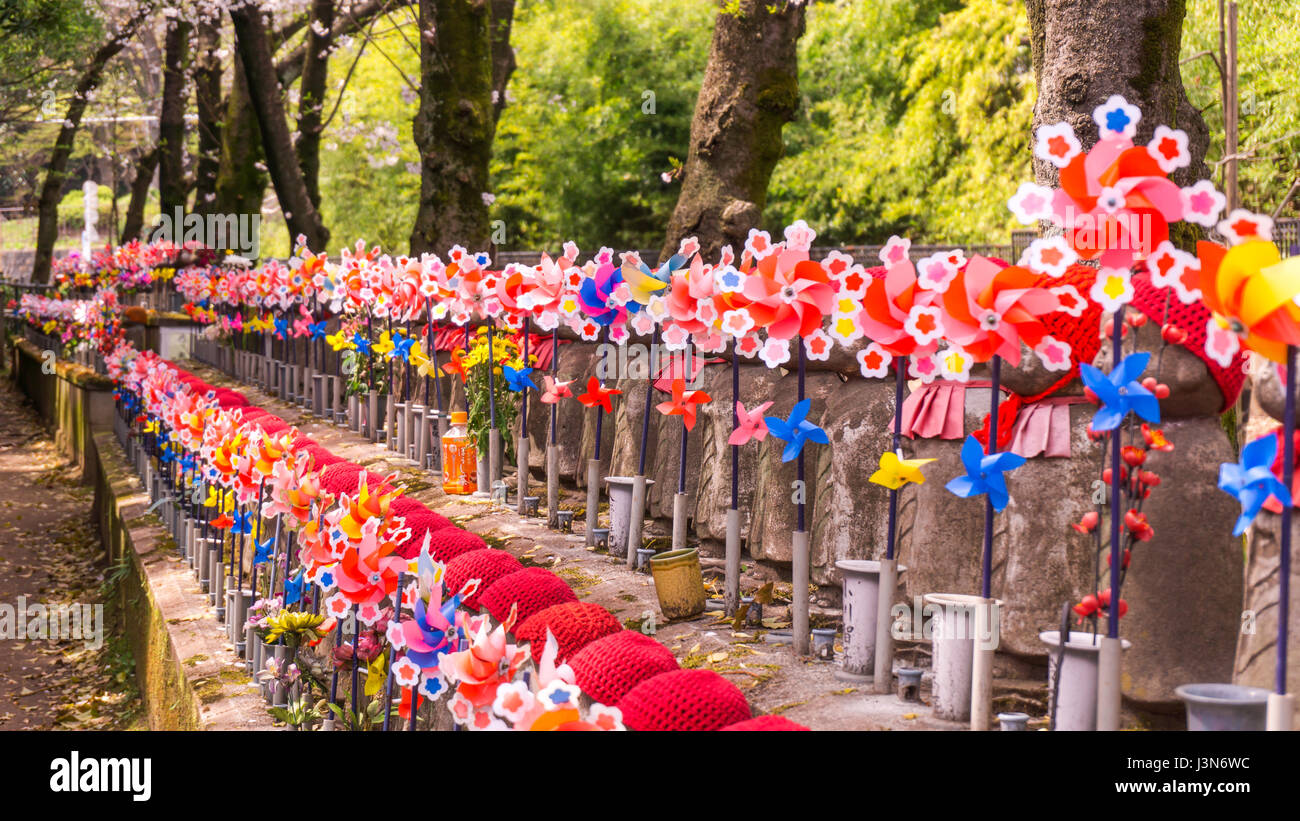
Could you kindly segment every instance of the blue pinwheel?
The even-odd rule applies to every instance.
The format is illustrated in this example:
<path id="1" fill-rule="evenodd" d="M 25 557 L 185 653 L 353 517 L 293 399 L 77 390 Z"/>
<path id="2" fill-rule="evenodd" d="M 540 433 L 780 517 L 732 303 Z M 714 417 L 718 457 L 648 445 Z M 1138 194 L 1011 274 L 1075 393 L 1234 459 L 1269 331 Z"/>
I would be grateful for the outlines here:
<path id="1" fill-rule="evenodd" d="M 1138 352 L 1123 358 L 1108 376 L 1087 363 L 1080 364 L 1080 375 L 1087 388 L 1097 396 L 1101 404 L 1093 419 L 1092 431 L 1101 432 L 1115 430 L 1131 410 L 1149 422 L 1159 423 L 1160 419 L 1159 401 L 1153 393 L 1136 380 L 1145 369 L 1151 354 L 1147 352 Z"/>
<path id="2" fill-rule="evenodd" d="M 275 538 L 271 537 L 261 542 L 255 542 L 255 548 L 253 562 L 254 565 L 267 563 L 271 560 L 274 550 Z"/>
<path id="3" fill-rule="evenodd" d="M 278 339 L 286 339 L 289 329 L 288 318 L 275 317 L 273 321 L 274 327 L 274 336 Z"/>
<path id="4" fill-rule="evenodd" d="M 951 493 L 964 498 L 987 494 L 994 510 L 1000 512 L 1007 506 L 1009 499 L 1004 473 L 1025 464 L 1026 458 L 1008 451 L 985 455 L 983 446 L 975 436 L 971 435 L 966 439 L 961 452 L 961 459 L 968 474 L 953 479 L 945 486 Z"/>
<path id="5" fill-rule="evenodd" d="M 253 531 L 253 511 L 241 512 L 235 511 L 233 514 L 233 522 L 230 528 L 230 534 L 246 534 L 251 535 Z"/>
<path id="6" fill-rule="evenodd" d="M 404 361 L 409 361 L 413 344 L 415 340 L 413 337 L 409 337 L 398 335 L 393 338 L 393 347 L 390 356 L 391 360 L 400 358 Z"/>
<path id="7" fill-rule="evenodd" d="M 1220 489 L 1235 497 L 1242 506 L 1242 512 L 1235 525 L 1233 535 L 1240 536 L 1254 520 L 1270 496 L 1277 498 L 1285 508 L 1292 505 L 1291 493 L 1272 471 L 1272 466 L 1277 454 L 1278 439 L 1274 434 L 1269 434 L 1249 442 L 1242 450 L 1240 463 L 1221 463 L 1218 484 Z"/>
<path id="8" fill-rule="evenodd" d="M 456 595 L 441 603 L 440 610 L 430 613 L 424 598 L 417 598 L 414 610 L 414 620 L 403 623 L 407 642 L 407 658 L 423 669 L 430 669 L 438 666 L 438 655 L 455 650 L 452 640 L 456 639 L 455 616 L 460 603 L 460 597 Z M 407 629 L 407 625 L 413 625 L 414 630 Z"/>
<path id="9" fill-rule="evenodd" d="M 313 340 L 321 340 L 325 338 L 326 334 L 326 321 L 321 321 L 313 323 L 309 324 L 310 334 L 310 338 Z"/>
<path id="10" fill-rule="evenodd" d="M 623 281 L 621 269 L 608 264 L 601 266 L 592 277 L 584 278 L 579 288 L 579 296 L 584 314 L 593 321 L 602 326 L 609 326 L 629 312 L 638 312 L 641 306 L 631 301 L 621 308 L 611 303 L 610 297 Z"/>
<path id="11" fill-rule="evenodd" d="M 182 471 L 187 473 L 193 471 L 196 465 L 195 459 L 188 452 L 180 461 Z"/>
<path id="12" fill-rule="evenodd" d="M 829 438 L 823 429 L 806 420 L 811 404 L 811 399 L 805 398 L 794 405 L 788 420 L 770 416 L 766 417 L 769 432 L 775 437 L 787 443 L 782 455 L 782 462 L 788 462 L 798 457 L 806 443 L 810 441 L 821 444 L 829 444 Z"/>
<path id="13" fill-rule="evenodd" d="M 352 341 L 358 351 L 362 355 L 369 355 L 371 347 L 371 342 L 368 337 L 358 331 L 354 335 Z"/>
<path id="14" fill-rule="evenodd" d="M 283 605 L 287 607 L 289 605 L 301 602 L 304 591 L 305 583 L 305 578 L 301 567 L 298 572 L 291 578 L 286 580 L 284 590 L 284 596 Z"/>
<path id="15" fill-rule="evenodd" d="M 516 392 L 522 392 L 528 389 L 535 389 L 535 384 L 530 377 L 534 369 L 527 366 L 517 369 L 507 365 L 503 367 L 503 372 L 506 379 L 509 390 Z"/>

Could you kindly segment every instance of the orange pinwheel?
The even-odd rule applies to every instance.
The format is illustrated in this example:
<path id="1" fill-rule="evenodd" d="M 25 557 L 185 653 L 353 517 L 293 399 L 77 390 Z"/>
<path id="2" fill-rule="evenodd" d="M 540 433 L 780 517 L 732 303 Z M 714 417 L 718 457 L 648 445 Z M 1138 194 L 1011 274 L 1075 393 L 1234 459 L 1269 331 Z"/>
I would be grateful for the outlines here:
<path id="1" fill-rule="evenodd" d="M 1200 262 L 1199 286 L 1204 302 L 1215 314 L 1207 329 L 1206 349 L 1209 355 L 1226 368 L 1242 345 L 1276 362 L 1285 362 L 1287 345 L 1300 345 L 1300 308 L 1294 300 L 1300 293 L 1300 256 L 1282 260 L 1275 244 L 1269 240 L 1253 237 L 1229 249 L 1215 243 L 1203 241 L 1197 244 Z"/>
<path id="2" fill-rule="evenodd" d="M 682 415 L 687 431 L 692 430 L 696 422 L 698 406 L 712 401 L 710 395 L 700 390 L 685 390 L 685 379 L 678 378 L 673 380 L 672 387 L 672 400 L 657 404 L 657 410 L 666 415 Z"/>
<path id="3" fill-rule="evenodd" d="M 468 378 L 468 373 L 462 358 L 462 349 L 459 348 L 452 351 L 449 362 L 441 368 L 447 375 L 459 375 L 463 382 L 466 382 Z"/>
<path id="4" fill-rule="evenodd" d="M 942 314 L 937 305 L 940 295 L 919 285 L 915 267 L 909 259 L 889 266 L 884 276 L 869 280 L 856 320 L 858 328 L 849 327 L 841 331 L 841 339 L 850 337 L 858 329 L 870 340 L 877 343 L 893 356 L 933 353 L 943 333 Z M 849 311 L 831 324 L 834 331 L 836 322 L 850 320 L 852 300 Z"/>
<path id="5" fill-rule="evenodd" d="M 601 405 L 606 413 L 612 413 L 612 403 L 610 397 L 614 395 L 621 395 L 622 391 L 617 389 L 605 388 L 597 377 L 593 376 L 589 378 L 586 392 L 577 396 L 578 401 L 586 407 L 590 408 Z"/>
<path id="6" fill-rule="evenodd" d="M 998 355 L 1014 366 L 1020 362 L 1020 342 L 1032 349 L 1037 348 L 1048 332 L 1042 321 L 1043 315 L 1059 310 L 1059 299 L 1047 289 L 1039 286 L 1040 276 L 1025 268 L 1017 266 L 1001 268 L 989 259 L 976 256 L 961 270 L 940 299 L 944 311 L 943 324 L 946 338 L 965 349 L 975 361 L 984 362 Z"/>
<path id="7" fill-rule="evenodd" d="M 754 271 L 744 282 L 744 295 L 749 301 L 747 309 L 757 326 L 766 328 L 769 337 L 788 340 L 796 336 L 805 336 L 820 328 L 824 316 L 830 313 L 834 306 L 835 291 L 823 264 L 809 259 L 807 250 L 779 248 L 759 261 Z"/>
<path id="8" fill-rule="evenodd" d="M 361 537 L 362 529 L 366 522 L 377 517 L 381 519 L 387 516 L 391 504 L 401 493 L 401 489 L 391 489 L 387 492 L 370 493 L 366 475 L 362 474 L 359 485 L 357 498 L 353 500 L 344 494 L 340 499 L 342 512 L 337 525 L 353 542 Z"/>

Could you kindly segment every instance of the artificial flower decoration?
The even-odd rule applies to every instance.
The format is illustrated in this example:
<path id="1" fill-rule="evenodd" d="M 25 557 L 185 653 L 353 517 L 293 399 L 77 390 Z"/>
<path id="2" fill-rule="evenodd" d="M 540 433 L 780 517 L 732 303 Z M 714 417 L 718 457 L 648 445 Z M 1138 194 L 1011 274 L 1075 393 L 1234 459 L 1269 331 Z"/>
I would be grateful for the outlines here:
<path id="1" fill-rule="evenodd" d="M 682 415 L 686 430 L 692 430 L 696 423 L 698 406 L 712 401 L 709 394 L 700 390 L 685 390 L 685 379 L 677 378 L 672 381 L 672 399 L 657 405 L 658 412 L 665 415 Z"/>
<path id="2" fill-rule="evenodd" d="M 1300 345 L 1300 306 L 1294 301 L 1300 294 L 1300 256 L 1282 260 L 1275 244 L 1261 238 L 1251 238 L 1229 249 L 1212 242 L 1198 242 L 1200 269 L 1198 285 L 1206 305 L 1214 313 L 1207 325 L 1206 353 L 1223 367 L 1229 367 L 1242 345 L 1276 362 L 1285 362 L 1287 345 Z"/>
<path id="3" fill-rule="evenodd" d="M 1020 362 L 1020 346 L 1022 342 L 1031 349 L 1037 348 L 1048 334 L 1042 319 L 1044 315 L 1058 310 L 1060 302 L 1048 289 L 1038 285 L 1039 277 L 1030 270 L 1016 266 L 1001 268 L 991 260 L 976 256 L 969 261 L 940 299 L 944 311 L 943 330 L 947 339 L 959 346 L 976 361 L 985 362 L 997 354 L 1014 366 Z"/>
<path id="4" fill-rule="evenodd" d="M 829 439 L 824 430 L 810 422 L 806 418 L 811 406 L 811 399 L 805 398 L 795 404 L 788 419 L 770 416 L 766 417 L 767 426 L 772 436 L 787 443 L 782 455 L 782 462 L 788 462 L 798 457 L 808 441 L 820 444 L 829 444 Z"/>
<path id="5" fill-rule="evenodd" d="M 908 483 L 923 484 L 925 480 L 920 468 L 935 459 L 903 459 L 899 453 L 892 450 L 883 452 L 880 458 L 878 470 L 869 477 L 870 482 L 881 485 L 892 490 L 896 490 Z"/>
<path id="6" fill-rule="evenodd" d="M 763 414 L 774 403 L 770 401 L 761 404 L 751 410 L 747 410 L 741 402 L 737 401 L 735 409 L 737 421 L 736 427 L 730 435 L 727 444 L 733 446 L 741 446 L 752 440 L 761 442 L 765 439 L 769 431 Z"/>
<path id="7" fill-rule="evenodd" d="M 1026 458 L 1005 450 L 986 456 L 982 444 L 972 435 L 966 439 L 961 451 L 961 459 L 967 473 L 951 480 L 945 487 L 958 497 L 969 498 L 979 495 L 987 495 L 994 510 L 1001 512 L 1009 502 L 1009 495 L 1003 473 L 1019 467 L 1026 462 Z"/>
<path id="8" fill-rule="evenodd" d="M 1158 423 L 1160 419 L 1159 401 L 1154 393 L 1137 380 L 1146 367 L 1151 356 L 1150 352 L 1137 352 L 1122 359 L 1109 375 L 1104 374 L 1097 368 L 1087 363 L 1080 363 L 1080 375 L 1087 389 L 1096 396 L 1100 406 L 1091 423 L 1091 430 L 1099 433 L 1115 430 L 1130 411 L 1151 422 Z"/>
<path id="9" fill-rule="evenodd" d="M 615 395 L 621 395 L 621 390 L 610 388 L 605 388 L 601 383 L 599 378 L 592 376 L 588 381 L 586 392 L 581 394 L 576 397 L 580 403 L 589 408 L 601 406 L 605 413 L 612 413 L 612 402 L 611 397 Z"/>
<path id="10" fill-rule="evenodd" d="M 1291 493 L 1271 470 L 1277 455 L 1278 439 L 1274 434 L 1267 434 L 1248 443 L 1241 451 L 1240 463 L 1225 463 L 1220 466 L 1218 487 L 1231 495 L 1242 505 L 1242 511 L 1236 522 L 1233 532 L 1234 537 L 1242 535 L 1254 520 L 1271 496 L 1288 508 L 1292 505 Z"/>

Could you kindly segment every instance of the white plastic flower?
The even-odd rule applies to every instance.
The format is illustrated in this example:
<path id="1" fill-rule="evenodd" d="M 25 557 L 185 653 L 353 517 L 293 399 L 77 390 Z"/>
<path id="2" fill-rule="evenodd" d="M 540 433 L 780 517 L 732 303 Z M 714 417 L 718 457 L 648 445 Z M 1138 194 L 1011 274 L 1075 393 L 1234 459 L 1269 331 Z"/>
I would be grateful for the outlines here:
<path id="1" fill-rule="evenodd" d="M 1056 278 L 1063 276 L 1068 268 L 1079 260 L 1078 255 L 1062 235 L 1048 238 L 1039 238 L 1034 240 L 1025 252 L 1025 263 L 1031 270 Z"/>
<path id="2" fill-rule="evenodd" d="M 790 341 L 781 339 L 769 338 L 763 345 L 759 356 L 770 370 L 789 361 L 791 357 L 790 346 Z"/>
<path id="3" fill-rule="evenodd" d="M 926 257 L 917 264 L 917 282 L 923 288 L 944 294 L 958 273 L 958 267 L 950 261 L 948 253 L 937 253 Z"/>
<path id="4" fill-rule="evenodd" d="M 1130 269 L 1124 268 L 1100 268 L 1093 286 L 1089 294 L 1092 300 L 1102 305 L 1105 311 L 1111 314 L 1132 300 L 1134 293 Z"/>
<path id="5" fill-rule="evenodd" d="M 889 372 L 889 367 L 894 357 L 878 343 L 873 341 L 868 346 L 857 353 L 856 358 L 859 364 L 861 373 L 864 378 L 885 378 Z"/>
<path id="6" fill-rule="evenodd" d="M 910 239 L 902 238 L 895 235 L 889 238 L 878 254 L 879 258 L 886 267 L 908 261 L 911 243 Z"/>
<path id="7" fill-rule="evenodd" d="M 1140 109 L 1136 106 L 1131 104 L 1121 95 L 1113 95 L 1094 110 L 1093 118 L 1099 128 L 1099 136 L 1103 139 L 1119 137 L 1131 139 L 1135 135 L 1142 116 Z"/>
<path id="8" fill-rule="evenodd" d="M 1207 228 L 1215 226 L 1226 204 L 1226 196 L 1217 190 L 1210 180 L 1202 180 L 1189 187 L 1180 189 L 1184 219 Z"/>
<path id="9" fill-rule="evenodd" d="M 807 358 L 811 360 L 822 361 L 828 360 L 833 346 L 831 338 L 819 327 L 803 338 L 803 342 Z"/>
<path id="10" fill-rule="evenodd" d="M 1184 131 L 1170 128 L 1161 124 L 1155 129 L 1152 140 L 1147 144 L 1147 151 L 1165 173 L 1169 174 L 1178 169 L 1190 165 L 1191 157 L 1188 145 L 1188 136 Z"/>
<path id="11" fill-rule="evenodd" d="M 1031 182 L 1023 182 L 1018 188 L 1016 193 L 1008 200 L 1008 206 L 1021 224 L 1032 225 L 1041 220 L 1048 220 L 1053 217 L 1052 202 L 1053 192 L 1049 189 Z"/>
<path id="12" fill-rule="evenodd" d="M 1041 126 L 1037 131 L 1034 152 L 1035 156 L 1048 162 L 1058 168 L 1064 168 L 1077 156 L 1082 152 L 1082 145 L 1067 121 L 1054 124 Z"/>
<path id="13" fill-rule="evenodd" d="M 1047 371 L 1068 371 L 1071 367 L 1071 347 L 1068 343 L 1060 341 L 1049 335 L 1044 337 L 1034 352 Z"/>

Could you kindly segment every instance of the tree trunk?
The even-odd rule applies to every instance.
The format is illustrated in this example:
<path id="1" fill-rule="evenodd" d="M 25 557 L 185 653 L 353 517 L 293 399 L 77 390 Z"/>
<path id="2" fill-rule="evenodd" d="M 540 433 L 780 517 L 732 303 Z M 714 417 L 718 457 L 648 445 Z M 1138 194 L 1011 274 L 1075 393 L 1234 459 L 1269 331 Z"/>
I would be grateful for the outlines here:
<path id="1" fill-rule="evenodd" d="M 300 167 L 309 196 L 315 208 L 320 208 L 319 178 L 321 133 L 323 129 L 323 108 L 327 90 L 329 54 L 332 48 L 331 31 L 334 21 L 335 9 L 333 0 L 313 0 L 311 8 L 311 24 L 307 31 L 299 98 L 299 113 L 297 149 Z"/>
<path id="2" fill-rule="evenodd" d="M 198 113 L 198 152 L 195 174 L 195 194 L 193 210 L 200 214 L 215 213 L 217 177 L 219 172 L 222 148 L 221 132 L 222 64 L 216 52 L 220 47 L 220 16 L 215 16 L 198 23 L 198 45 L 194 73 L 195 91 Z"/>
<path id="3" fill-rule="evenodd" d="M 1097 128 L 1091 117 L 1094 109 L 1113 95 L 1121 95 L 1143 112 L 1134 143 L 1146 143 L 1160 124 L 1181 129 L 1188 133 L 1192 164 L 1173 173 L 1172 179 L 1184 186 L 1210 176 L 1203 159 L 1210 138 L 1204 120 L 1188 100 L 1181 79 L 1179 60 L 1182 30 L 1186 9 L 1185 0 L 1092 0 L 1084 4 L 1073 0 L 1025 0 L 1031 31 L 1031 50 L 1038 96 L 1034 111 L 1033 127 L 1065 121 L 1071 125 L 1086 150 L 1097 142 Z M 1041 185 L 1055 186 L 1058 170 L 1048 162 L 1034 158 L 1035 176 Z"/>
<path id="4" fill-rule="evenodd" d="M 799 102 L 796 46 L 805 24 L 804 4 L 779 0 L 740 0 L 738 10 L 721 10 L 716 20 L 708 61 L 693 118 L 688 156 L 683 171 L 682 190 L 670 222 L 661 260 L 676 252 L 682 237 L 697 236 L 706 259 L 715 257 L 725 244 L 739 250 L 751 229 L 758 226 L 766 200 L 766 190 L 773 168 L 783 153 L 782 128 L 796 113 Z"/>
<path id="5" fill-rule="evenodd" d="M 142 5 L 114 36 L 97 50 L 77 84 L 49 159 L 38 203 L 37 245 L 34 255 L 32 282 L 45 283 L 49 280 L 54 245 L 57 238 L 57 210 L 66 177 L 67 166 L 76 134 L 88 103 L 88 95 L 100 84 L 106 64 L 122 50 L 144 18 L 152 12 L 152 3 Z"/>
<path id="6" fill-rule="evenodd" d="M 260 214 L 268 180 L 265 169 L 260 135 L 241 61 L 236 58 L 233 62 L 231 90 L 228 96 L 222 133 L 221 159 L 216 184 L 216 212 L 223 214 Z"/>
<path id="7" fill-rule="evenodd" d="M 184 211 L 188 187 L 184 167 L 185 143 L 185 114 L 188 107 L 188 97 L 186 93 L 186 66 L 188 55 L 188 41 L 191 25 L 177 18 L 168 22 L 164 45 L 163 72 L 163 89 L 158 126 L 160 211 L 169 216 L 178 208 Z"/>
<path id="8" fill-rule="evenodd" d="M 510 37 L 516 0 L 491 0 L 491 8 L 490 31 L 492 55 L 492 84 L 494 125 L 499 120 L 500 114 L 506 105 L 506 92 L 509 81 L 516 67 L 514 50 L 510 43 Z"/>
<path id="9" fill-rule="evenodd" d="M 141 155 L 137 162 L 136 173 L 131 185 L 130 196 L 120 238 L 120 244 L 125 244 L 140 237 L 144 224 L 144 213 L 150 186 L 159 161 L 160 149 L 156 146 L 147 152 Z"/>
<path id="10" fill-rule="evenodd" d="M 488 190 L 488 170 L 495 127 L 492 100 L 493 74 L 489 0 L 420 0 L 421 61 L 421 96 L 413 130 L 414 141 L 421 155 L 421 192 L 418 212 L 411 238 L 411 253 L 445 252 L 455 243 L 475 251 L 486 247 L 489 237 L 488 207 L 484 195 Z"/>
<path id="11" fill-rule="evenodd" d="M 230 10 L 253 110 L 256 116 L 267 168 L 292 238 L 303 236 L 310 248 L 319 252 L 327 247 L 329 234 L 309 196 L 289 130 L 265 24 L 257 7 L 246 3 Z"/>

